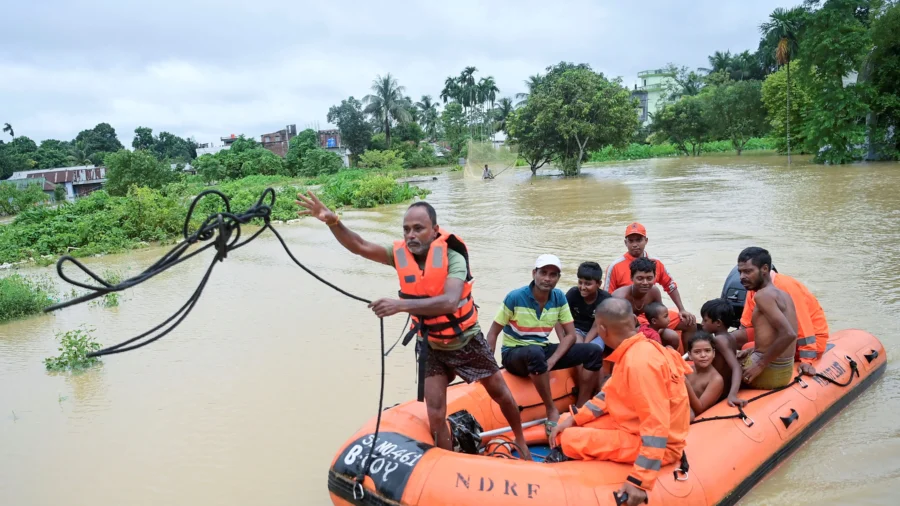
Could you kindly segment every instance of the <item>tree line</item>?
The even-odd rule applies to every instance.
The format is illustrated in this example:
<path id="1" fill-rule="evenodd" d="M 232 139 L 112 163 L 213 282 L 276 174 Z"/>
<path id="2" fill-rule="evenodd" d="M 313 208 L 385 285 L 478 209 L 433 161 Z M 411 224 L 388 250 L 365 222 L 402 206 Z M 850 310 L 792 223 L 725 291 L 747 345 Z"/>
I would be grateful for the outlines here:
<path id="1" fill-rule="evenodd" d="M 468 141 L 487 142 L 502 131 L 533 172 L 550 162 L 568 174 L 576 174 L 592 152 L 635 144 L 671 144 L 683 154 L 699 155 L 707 142 L 729 140 L 739 155 L 752 137 L 772 137 L 780 153 L 811 153 L 819 163 L 844 163 L 862 159 L 899 159 L 900 137 L 894 132 L 900 121 L 900 6 L 893 0 L 806 0 L 796 8 L 775 10 L 759 25 L 760 40 L 756 51 L 714 51 L 706 68 L 667 67 L 668 78 L 659 108 L 645 127 L 637 119 L 638 102 L 619 79 L 610 79 L 583 63 L 560 62 L 525 80 L 527 92 L 503 97 L 493 76 L 479 76 L 477 67 L 469 66 L 445 78 L 437 99 L 424 94 L 416 102 L 392 74 L 377 75 L 361 100 L 351 96 L 328 109 L 327 120 L 336 125 L 356 167 L 366 155 L 363 165 L 398 168 L 426 167 L 440 164 L 434 145 L 451 161 L 467 155 Z M 208 181 L 255 174 L 316 175 L 339 171 L 338 158 L 319 146 L 316 132 L 309 129 L 291 141 L 287 156 L 283 160 L 244 136 L 228 150 L 196 160 L 196 142 L 163 131 L 155 137 L 150 128 L 138 127 L 132 145 L 145 165 L 193 162 Z M 46 140 L 38 145 L 26 136 L 17 136 L 8 122 L 3 129 L 11 140 L 0 140 L 0 180 L 19 170 L 103 163 L 110 154 L 114 162 L 128 162 L 114 130 L 107 122 L 81 132 L 72 141 Z"/>
<path id="2" fill-rule="evenodd" d="M 716 51 L 708 59 L 711 67 L 694 71 L 670 67 L 669 71 L 674 77 L 667 86 L 663 107 L 653 118 L 651 134 L 675 144 L 685 153 L 697 154 L 707 141 L 729 138 L 738 152 L 749 137 L 767 135 L 774 139 L 779 152 L 812 154 L 815 162 L 837 164 L 860 160 L 897 159 L 900 154 L 900 138 L 895 133 L 900 115 L 898 92 L 900 73 L 900 8 L 894 0 L 807 0 L 792 9 L 775 9 L 759 27 L 761 38 L 756 53 Z"/>

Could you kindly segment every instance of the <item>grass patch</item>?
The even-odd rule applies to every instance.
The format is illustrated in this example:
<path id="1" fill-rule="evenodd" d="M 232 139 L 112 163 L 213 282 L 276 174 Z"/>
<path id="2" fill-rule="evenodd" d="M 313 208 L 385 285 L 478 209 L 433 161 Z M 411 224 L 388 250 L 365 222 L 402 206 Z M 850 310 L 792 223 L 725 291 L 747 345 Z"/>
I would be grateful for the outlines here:
<path id="1" fill-rule="evenodd" d="M 622 149 L 618 149 L 608 146 L 598 151 L 592 152 L 589 158 L 589 162 L 621 161 L 683 156 L 673 145 L 668 143 L 660 144 L 639 144 L 633 143 Z M 730 141 L 724 140 L 705 143 L 702 149 L 702 153 L 736 153 Z M 767 138 L 754 138 L 749 140 L 743 152 L 751 151 L 770 150 L 775 151 L 775 142 Z"/>
<path id="2" fill-rule="evenodd" d="M 43 308 L 56 302 L 54 298 L 55 289 L 51 281 L 42 279 L 27 278 L 18 274 L 13 274 L 0 279 L 0 323 L 40 313 Z"/>

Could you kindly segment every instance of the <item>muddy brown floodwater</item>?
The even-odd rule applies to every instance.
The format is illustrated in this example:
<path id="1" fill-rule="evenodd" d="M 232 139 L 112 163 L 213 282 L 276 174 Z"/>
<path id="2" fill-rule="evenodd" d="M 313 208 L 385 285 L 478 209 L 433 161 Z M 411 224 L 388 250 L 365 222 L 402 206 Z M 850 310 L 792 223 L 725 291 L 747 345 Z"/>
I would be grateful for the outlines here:
<path id="1" fill-rule="evenodd" d="M 139 334 L 174 313 L 195 287 L 210 257 L 184 264 L 125 294 L 118 308 L 80 306 L 0 326 L 0 504 L 7 505 L 309 505 L 328 504 L 327 469 L 338 447 L 377 410 L 379 362 L 378 322 L 366 307 L 321 285 L 291 263 L 270 233 L 220 263 L 195 311 L 173 334 L 139 351 L 104 358 L 101 366 L 80 375 L 50 375 L 41 362 L 56 351 L 55 332 L 89 323 L 105 345 Z M 462 173 L 446 173 L 427 183 L 442 226 L 463 236 L 470 247 L 482 326 L 487 326 L 507 291 L 527 283 L 535 256 L 546 251 L 559 255 L 564 263 L 562 289 L 574 284 L 577 263 L 596 259 L 604 268 L 623 251 L 623 227 L 636 219 L 648 226 L 650 253 L 663 258 L 689 308 L 698 314 L 701 303 L 717 296 L 741 248 L 756 244 L 770 249 L 778 269 L 803 281 L 819 298 L 833 330 L 863 327 L 882 339 L 891 359 L 886 375 L 744 498 L 741 504 L 892 504 L 900 473 L 900 432 L 896 420 L 900 383 L 894 357 L 900 330 L 900 164 L 865 164 L 842 167 L 815 166 L 801 160 L 788 169 L 782 156 L 643 160 L 590 167 L 579 178 L 531 177 L 527 170 L 509 171 L 493 182 L 462 178 Z M 322 223 L 307 220 L 279 228 L 298 256 L 323 277 L 368 299 L 395 295 L 398 286 L 392 269 L 370 263 L 343 251 Z M 385 244 L 399 237 L 404 205 L 344 213 L 344 222 L 367 238 Z M 387 358 L 386 406 L 415 397 L 413 350 L 400 347 Z M 158 248 L 89 260 L 91 267 L 136 273 L 163 254 Z M 389 345 L 397 337 L 405 320 L 397 316 L 386 321 Z M 52 267 L 28 271 L 53 275 Z"/>

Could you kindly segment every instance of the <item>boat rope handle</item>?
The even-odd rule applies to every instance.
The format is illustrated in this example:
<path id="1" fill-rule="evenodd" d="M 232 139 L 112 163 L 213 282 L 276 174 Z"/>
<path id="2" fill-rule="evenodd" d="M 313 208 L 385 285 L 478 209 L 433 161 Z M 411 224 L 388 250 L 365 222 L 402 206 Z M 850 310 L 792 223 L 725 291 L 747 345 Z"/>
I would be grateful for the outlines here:
<path id="1" fill-rule="evenodd" d="M 816 373 L 813 377 L 819 378 L 830 383 L 843 388 L 848 387 L 852 382 L 855 373 L 858 378 L 860 375 L 857 363 L 850 357 L 845 355 L 845 359 L 849 362 L 850 370 L 850 374 L 848 378 L 845 382 L 840 382 L 820 373 Z M 744 412 L 741 406 L 737 406 L 738 414 L 702 418 L 693 420 L 690 425 L 704 422 L 740 418 L 749 428 L 754 424 L 753 420 Z M 803 374 L 798 374 L 789 384 L 769 391 L 747 400 L 748 404 L 755 401 L 773 394 L 791 387 L 795 384 L 799 384 L 803 388 L 809 387 L 802 379 Z"/>
<path id="2" fill-rule="evenodd" d="M 190 313 L 199 299 L 217 262 L 223 262 L 228 254 L 254 240 L 268 229 L 273 233 L 293 262 L 317 280 L 351 299 L 368 304 L 372 301 L 351 293 L 322 278 L 298 260 L 271 222 L 271 213 L 277 196 L 272 188 L 266 188 L 255 203 L 243 213 L 232 213 L 230 199 L 219 190 L 205 190 L 195 197 L 189 207 L 182 230 L 183 240 L 171 249 L 152 265 L 139 274 L 115 284 L 106 281 L 71 255 L 61 256 L 57 262 L 57 273 L 62 279 L 72 285 L 87 289 L 90 293 L 45 308 L 44 313 L 83 303 L 101 296 L 131 288 L 213 247 L 216 253 L 200 282 L 185 304 L 166 320 L 146 332 L 118 344 L 87 354 L 90 358 L 136 350 L 160 339 L 176 328 Z M 380 427 L 384 394 L 385 370 L 385 343 L 383 318 L 379 318 L 380 325 L 381 363 L 380 389 L 374 438 L 364 465 L 357 477 L 353 492 L 355 498 L 359 488 L 360 501 L 364 495 L 362 483 L 371 465 L 371 457 L 377 445 Z M 207 195 L 219 197 L 224 205 L 224 211 L 209 215 L 195 232 L 190 233 L 190 225 L 196 205 Z M 66 262 L 70 262 L 99 284 L 93 285 L 74 280 L 66 275 L 63 268 Z M 254 219 L 261 219 L 265 224 L 247 239 L 241 241 L 241 226 Z M 190 247 L 205 241 L 212 241 L 189 254 L 184 255 Z"/>

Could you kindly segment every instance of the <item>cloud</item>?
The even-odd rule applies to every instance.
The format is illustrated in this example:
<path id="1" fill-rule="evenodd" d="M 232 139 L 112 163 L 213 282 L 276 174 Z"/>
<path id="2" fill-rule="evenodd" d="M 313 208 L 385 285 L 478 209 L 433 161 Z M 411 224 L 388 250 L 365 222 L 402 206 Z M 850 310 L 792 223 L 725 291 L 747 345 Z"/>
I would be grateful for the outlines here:
<path id="1" fill-rule="evenodd" d="M 674 63 L 694 67 L 706 65 L 706 57 L 716 50 L 755 50 L 759 38 L 757 26 L 775 7 L 791 5 L 765 0 L 756 2 L 700 0 L 689 4 L 652 0 L 640 2 L 582 0 L 544 1 L 370 2 L 351 0 L 343 2 L 265 3 L 194 0 L 160 0 L 149 4 L 104 0 L 47 0 L 6 5 L 0 24 L 0 121 L 13 123 L 17 132 L 37 140 L 74 137 L 79 131 L 105 121 L 113 125 L 126 146 L 136 126 L 147 126 L 208 142 L 235 132 L 255 136 L 289 124 L 326 126 L 327 109 L 350 95 L 362 99 L 376 75 L 391 72 L 415 100 L 425 93 L 437 98 L 446 77 L 471 64 L 479 68 L 479 75 L 494 75 L 504 97 L 523 90 L 524 79 L 559 61 L 586 62 L 610 77 L 621 76 L 630 86 L 638 71 Z"/>

